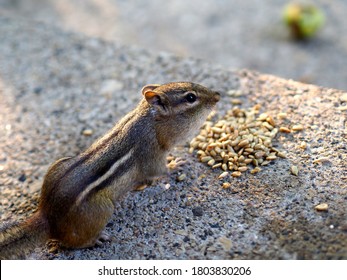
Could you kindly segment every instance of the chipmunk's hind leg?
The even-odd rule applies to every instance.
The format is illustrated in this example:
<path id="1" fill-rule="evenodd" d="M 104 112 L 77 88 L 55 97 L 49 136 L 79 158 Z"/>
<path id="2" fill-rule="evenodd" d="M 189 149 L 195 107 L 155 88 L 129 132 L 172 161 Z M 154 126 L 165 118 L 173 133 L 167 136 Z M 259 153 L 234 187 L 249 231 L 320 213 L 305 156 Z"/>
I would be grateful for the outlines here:
<path id="1" fill-rule="evenodd" d="M 109 241 L 110 241 L 111 237 L 111 235 L 109 235 L 104 229 L 100 234 L 98 238 L 95 243 L 95 245 L 96 245 L 100 246 L 104 244 L 104 242 Z"/>
<path id="2" fill-rule="evenodd" d="M 100 194 L 96 194 L 88 198 L 79 205 L 70 210 L 66 218 L 61 224 L 63 230 L 58 238 L 64 247 L 77 248 L 84 248 L 102 244 L 103 239 L 105 241 L 109 240 L 109 237 L 104 230 L 113 213 L 114 209 L 113 202 L 104 195 Z"/>

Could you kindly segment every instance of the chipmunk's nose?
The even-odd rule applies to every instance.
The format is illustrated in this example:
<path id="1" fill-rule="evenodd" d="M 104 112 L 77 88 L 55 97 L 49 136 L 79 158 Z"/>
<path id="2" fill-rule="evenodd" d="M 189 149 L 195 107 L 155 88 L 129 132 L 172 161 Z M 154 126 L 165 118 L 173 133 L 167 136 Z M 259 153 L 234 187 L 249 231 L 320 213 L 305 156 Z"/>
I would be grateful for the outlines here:
<path id="1" fill-rule="evenodd" d="M 215 92 L 214 98 L 217 103 L 219 101 L 221 97 L 220 98 L 220 93 L 219 92 Z"/>

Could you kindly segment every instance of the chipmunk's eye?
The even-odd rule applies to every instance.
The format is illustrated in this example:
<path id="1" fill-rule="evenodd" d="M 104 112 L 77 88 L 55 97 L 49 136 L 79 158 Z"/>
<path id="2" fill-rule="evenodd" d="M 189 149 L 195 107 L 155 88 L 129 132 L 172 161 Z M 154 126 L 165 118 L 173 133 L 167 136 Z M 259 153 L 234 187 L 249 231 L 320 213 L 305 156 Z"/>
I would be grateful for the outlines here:
<path id="1" fill-rule="evenodd" d="M 195 94 L 191 92 L 186 95 L 186 99 L 189 103 L 193 103 L 195 102 L 197 98 Z"/>

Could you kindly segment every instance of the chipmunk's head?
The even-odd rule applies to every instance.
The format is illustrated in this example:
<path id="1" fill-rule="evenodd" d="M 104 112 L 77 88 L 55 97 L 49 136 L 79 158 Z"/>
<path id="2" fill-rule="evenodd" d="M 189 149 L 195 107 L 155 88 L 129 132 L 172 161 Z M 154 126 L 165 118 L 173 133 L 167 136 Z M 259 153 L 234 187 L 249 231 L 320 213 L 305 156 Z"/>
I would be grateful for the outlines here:
<path id="1" fill-rule="evenodd" d="M 173 117 L 178 114 L 183 114 L 189 116 L 196 115 L 196 114 L 200 115 L 208 111 L 219 101 L 220 97 L 219 93 L 198 84 L 187 82 L 174 82 L 161 85 L 157 84 L 146 85 L 142 90 L 142 93 L 146 100 L 156 111 L 157 115 L 163 118 L 168 117 Z"/>
<path id="2" fill-rule="evenodd" d="M 155 84 L 143 87 L 142 94 L 150 106 L 158 125 L 160 126 L 162 130 L 166 127 L 168 135 L 171 131 L 171 137 L 180 140 L 186 140 L 190 135 L 194 135 L 201 126 L 214 106 L 220 99 L 220 94 L 216 92 L 198 84 L 187 82 L 174 82 L 161 85 Z"/>

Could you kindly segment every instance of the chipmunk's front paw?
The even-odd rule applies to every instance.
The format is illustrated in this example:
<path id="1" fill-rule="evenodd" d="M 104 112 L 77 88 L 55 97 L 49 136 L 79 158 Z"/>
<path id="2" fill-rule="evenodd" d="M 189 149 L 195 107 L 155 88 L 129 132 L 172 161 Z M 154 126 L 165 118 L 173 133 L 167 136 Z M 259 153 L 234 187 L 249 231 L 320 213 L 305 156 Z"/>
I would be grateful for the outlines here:
<path id="1" fill-rule="evenodd" d="M 134 187 L 134 190 L 137 191 L 141 191 L 143 190 L 152 184 L 153 180 L 147 179 L 149 180 L 146 180 L 140 183 Z"/>
<path id="2" fill-rule="evenodd" d="M 61 244 L 60 244 L 59 240 L 55 239 L 51 239 L 46 242 L 46 246 L 48 247 L 48 252 L 54 254 L 56 254 L 59 250 L 61 248 Z"/>
<path id="3" fill-rule="evenodd" d="M 135 187 L 135 191 L 141 191 L 148 187 L 148 184 L 143 184 Z"/>
<path id="4" fill-rule="evenodd" d="M 171 170 L 176 169 L 177 167 L 181 166 L 186 163 L 186 161 L 179 157 L 177 158 L 169 157 L 167 158 L 169 162 L 167 165 L 168 169 Z"/>

